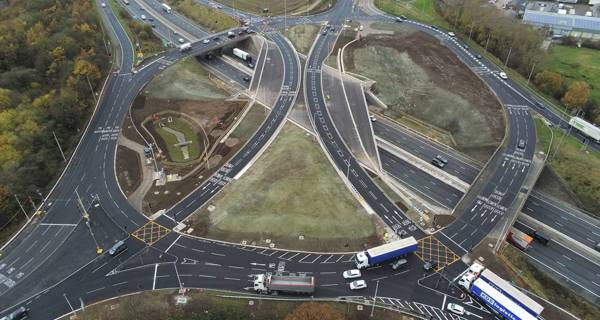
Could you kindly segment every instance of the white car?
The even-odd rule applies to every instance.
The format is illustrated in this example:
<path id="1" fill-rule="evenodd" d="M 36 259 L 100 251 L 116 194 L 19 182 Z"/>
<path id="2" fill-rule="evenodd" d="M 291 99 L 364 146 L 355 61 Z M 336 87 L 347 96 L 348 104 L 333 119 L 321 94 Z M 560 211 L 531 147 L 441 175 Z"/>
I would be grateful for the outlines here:
<path id="1" fill-rule="evenodd" d="M 508 80 L 508 77 L 506 73 L 504 72 L 500 72 L 499 75 L 499 77 L 506 80 L 507 78 Z"/>
<path id="2" fill-rule="evenodd" d="M 356 269 L 352 269 L 350 270 L 344 271 L 342 275 L 343 275 L 343 278 L 347 279 L 351 279 L 361 277 L 361 273 L 360 270 Z"/>
<path id="3" fill-rule="evenodd" d="M 182 38 L 179 38 L 178 41 L 178 42 L 182 44 L 186 41 Z"/>
<path id="4" fill-rule="evenodd" d="M 448 35 L 451 37 L 455 37 L 456 36 L 454 32 L 448 32 Z"/>
<path id="5" fill-rule="evenodd" d="M 367 287 L 366 281 L 364 280 L 357 280 L 350 283 L 349 286 L 351 290 L 356 290 L 363 289 Z"/>
<path id="6" fill-rule="evenodd" d="M 141 19 L 144 20 L 146 20 L 146 16 L 145 15 L 141 15 Z"/>
<path id="7" fill-rule="evenodd" d="M 201 42 L 204 44 L 206 44 L 210 43 L 210 39 L 205 39 Z"/>
<path id="8" fill-rule="evenodd" d="M 463 307 L 460 305 L 453 303 L 448 303 L 447 308 L 447 310 L 453 313 L 460 315 L 464 315 L 465 311 L 464 307 Z"/>
<path id="9" fill-rule="evenodd" d="M 101 7 L 104 8 L 106 7 L 106 3 L 101 3 Z"/>
<path id="10" fill-rule="evenodd" d="M 375 116 L 374 115 L 370 115 L 369 117 L 371 121 L 371 122 L 375 122 L 377 120 Z"/>

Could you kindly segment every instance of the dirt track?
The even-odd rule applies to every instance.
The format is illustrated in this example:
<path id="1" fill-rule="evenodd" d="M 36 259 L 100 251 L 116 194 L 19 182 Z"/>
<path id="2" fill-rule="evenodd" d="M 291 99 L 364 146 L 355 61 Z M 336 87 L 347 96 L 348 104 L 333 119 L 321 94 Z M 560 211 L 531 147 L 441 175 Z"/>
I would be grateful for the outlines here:
<path id="1" fill-rule="evenodd" d="M 391 34 L 369 34 L 365 41 L 352 43 L 344 53 L 346 69 L 364 75 L 376 81 L 373 90 L 388 105 L 389 110 L 379 110 L 392 118 L 401 119 L 405 113 L 433 125 L 450 132 L 460 149 L 479 159 L 487 159 L 493 150 L 500 142 L 504 133 L 504 123 L 501 106 L 487 86 L 447 48 L 441 45 L 437 39 L 425 33 L 417 31 L 408 31 Z"/>

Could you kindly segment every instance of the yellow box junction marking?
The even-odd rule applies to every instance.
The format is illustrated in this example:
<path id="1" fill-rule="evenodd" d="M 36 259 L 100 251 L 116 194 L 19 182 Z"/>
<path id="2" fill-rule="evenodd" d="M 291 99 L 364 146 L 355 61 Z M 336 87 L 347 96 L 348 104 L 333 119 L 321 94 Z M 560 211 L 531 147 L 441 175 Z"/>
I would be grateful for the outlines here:
<path id="1" fill-rule="evenodd" d="M 435 271 L 439 271 L 443 268 L 448 266 L 460 259 L 461 258 L 448 248 L 437 239 L 432 236 L 428 236 L 419 240 L 418 241 L 418 249 L 415 254 L 424 261 L 431 261 L 437 264 Z"/>
<path id="2" fill-rule="evenodd" d="M 171 230 L 153 221 L 150 221 L 132 233 L 132 236 L 143 242 L 147 243 L 149 245 L 153 244 L 171 232 Z"/>

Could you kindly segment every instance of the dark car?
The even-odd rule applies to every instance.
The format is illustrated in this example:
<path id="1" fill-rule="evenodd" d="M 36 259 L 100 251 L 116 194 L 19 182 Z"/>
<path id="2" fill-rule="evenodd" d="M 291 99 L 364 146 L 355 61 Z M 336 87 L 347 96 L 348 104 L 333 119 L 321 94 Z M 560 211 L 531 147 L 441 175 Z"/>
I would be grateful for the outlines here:
<path id="1" fill-rule="evenodd" d="M 397 22 L 401 23 L 405 20 L 400 18 L 401 17 L 396 17 L 395 20 Z"/>
<path id="2" fill-rule="evenodd" d="M 154 18 L 150 17 L 149 18 L 148 20 L 152 22 L 154 21 Z"/>
<path id="3" fill-rule="evenodd" d="M 218 37 L 214 37 L 213 40 L 214 41 L 220 41 L 221 39 L 221 38 L 217 36 Z"/>
<path id="4" fill-rule="evenodd" d="M 446 164 L 439 159 L 437 158 L 435 158 L 431 160 L 431 164 L 432 164 L 437 167 L 441 169 L 443 169 L 444 168 Z"/>
<path id="5" fill-rule="evenodd" d="M 535 103 L 537 106 L 538 107 L 541 109 L 545 109 L 545 108 L 544 104 L 538 101 L 535 101 Z"/>
<path id="6" fill-rule="evenodd" d="M 527 142 L 523 139 L 519 139 L 519 141 L 517 147 L 520 149 L 525 149 L 526 143 Z"/>
<path id="7" fill-rule="evenodd" d="M 31 309 L 29 309 L 25 307 L 20 307 L 8 315 L 0 319 L 1 320 L 17 320 L 25 318 L 28 314 L 30 310 Z"/>
<path id="8" fill-rule="evenodd" d="M 437 30 L 439 30 L 438 26 L 434 25 L 431 25 L 431 28 Z"/>
<path id="9" fill-rule="evenodd" d="M 403 20 L 407 20 L 407 17 L 403 15 L 402 15 L 399 17 Z"/>
<path id="10" fill-rule="evenodd" d="M 429 271 L 433 270 L 437 267 L 437 263 L 433 261 L 427 261 L 426 263 L 425 261 L 424 267 L 423 265 L 425 271 Z"/>
<path id="11" fill-rule="evenodd" d="M 156 28 L 156 24 L 152 23 L 154 24 L 151 24 L 152 28 Z"/>
<path id="12" fill-rule="evenodd" d="M 482 56 L 479 54 L 478 53 L 475 57 L 478 59 L 482 59 Z"/>
<path id="13" fill-rule="evenodd" d="M 250 81 L 250 77 L 246 76 L 245 75 L 242 79 L 243 81 L 248 82 Z"/>
<path id="14" fill-rule="evenodd" d="M 449 163 L 448 162 L 447 158 L 446 158 L 441 155 L 436 155 L 436 159 L 437 159 L 444 163 L 445 164 Z"/>
<path id="15" fill-rule="evenodd" d="M 248 61 L 247 66 L 252 69 L 254 68 L 254 64 L 250 62 L 249 63 Z"/>

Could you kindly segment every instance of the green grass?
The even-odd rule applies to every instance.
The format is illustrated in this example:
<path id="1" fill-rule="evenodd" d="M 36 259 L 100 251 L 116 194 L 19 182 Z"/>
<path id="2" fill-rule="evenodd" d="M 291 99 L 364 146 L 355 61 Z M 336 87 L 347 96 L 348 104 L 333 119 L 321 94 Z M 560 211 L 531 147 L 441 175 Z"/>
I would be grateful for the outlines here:
<path id="1" fill-rule="evenodd" d="M 237 127 L 233 130 L 232 135 L 233 137 L 241 139 L 242 141 L 246 141 L 252 137 L 256 131 L 266 118 L 269 112 L 269 110 L 261 105 L 257 104 L 254 104 L 241 121 Z"/>
<path id="2" fill-rule="evenodd" d="M 528 261 L 522 253 L 511 245 L 507 245 L 501 253 L 500 258 L 518 277 L 520 281 L 518 285 L 522 286 L 536 294 L 556 304 L 583 319 L 600 319 L 600 309 L 592 304 L 588 302 L 544 273 L 535 265 Z M 546 313 L 545 318 L 550 318 L 545 310 Z"/>
<path id="3" fill-rule="evenodd" d="M 420 21 L 425 23 L 438 25 L 447 28 L 448 24 L 436 11 L 434 7 L 434 0 L 375 0 L 374 2 L 375 6 L 381 10 L 396 16 L 404 15 L 411 19 Z"/>
<path id="4" fill-rule="evenodd" d="M 562 178 L 581 202 L 586 210 L 598 217 L 600 217 L 600 181 L 600 153 L 592 150 L 581 150 L 582 146 L 581 141 L 575 138 L 568 136 L 564 136 L 564 131 L 559 128 L 552 128 L 554 135 L 554 139 L 549 154 L 549 164 L 554 171 Z M 536 127 L 540 145 L 544 150 L 548 150 L 550 135 L 549 131 L 541 121 L 537 119 Z M 558 151 L 554 157 L 553 156 L 558 147 Z"/>
<path id="5" fill-rule="evenodd" d="M 264 245 L 264 239 L 272 239 L 276 246 L 293 249 L 322 251 L 326 250 L 347 251 L 361 249 L 365 243 L 372 241 L 375 230 L 373 221 L 348 190 L 323 154 L 320 147 L 313 138 L 297 127 L 288 123 L 268 149 L 248 171 L 240 179 L 227 186 L 214 201 L 215 210 L 209 214 L 205 208 L 196 213 L 195 220 L 210 224 L 204 236 L 236 242 L 244 240 Z M 300 235 L 304 236 L 304 240 L 299 240 Z M 205 220 L 210 214 L 210 221 Z"/>
<path id="6" fill-rule="evenodd" d="M 175 146 L 178 142 L 176 136 L 158 126 L 158 122 L 154 123 L 154 127 L 165 143 L 170 159 L 175 162 L 185 162 L 194 160 L 200 156 L 200 148 L 198 139 L 196 134 L 190 126 L 184 121 L 175 117 L 172 117 L 172 122 L 164 121 L 167 127 L 180 132 L 184 134 L 187 141 L 191 141 L 191 144 L 188 145 L 189 159 L 184 159 L 183 154 L 180 148 Z"/>
<path id="7" fill-rule="evenodd" d="M 209 31 L 214 32 L 219 32 L 239 26 L 240 24 L 237 20 L 232 17 L 221 12 L 214 8 L 200 4 L 192 0 L 169 0 L 168 2 L 172 5 L 174 9 L 200 25 Z"/>
<path id="8" fill-rule="evenodd" d="M 291 41 L 293 45 L 299 53 L 307 54 L 311 47 L 320 28 L 318 25 L 303 24 L 305 25 L 300 25 L 294 26 L 283 31 L 283 34 Z"/>
<path id="9" fill-rule="evenodd" d="M 578 80 L 586 81 L 592 87 L 591 95 L 596 101 L 600 102 L 600 51 L 586 48 L 580 48 L 558 45 L 553 45 L 543 64 L 541 69 L 560 73 L 567 81 L 567 83 Z"/>

